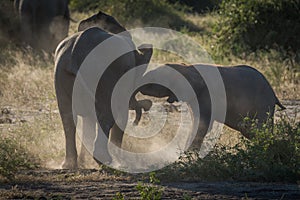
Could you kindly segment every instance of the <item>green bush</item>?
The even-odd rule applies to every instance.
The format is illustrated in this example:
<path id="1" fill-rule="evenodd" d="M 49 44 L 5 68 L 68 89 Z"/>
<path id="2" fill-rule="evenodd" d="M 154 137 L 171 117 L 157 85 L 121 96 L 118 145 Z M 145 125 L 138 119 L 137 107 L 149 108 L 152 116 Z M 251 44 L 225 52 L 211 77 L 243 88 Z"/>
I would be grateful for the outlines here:
<path id="1" fill-rule="evenodd" d="M 300 37 L 298 36 L 300 31 L 300 22 L 299 18 L 300 8 L 300 1 L 296 0 L 288 0 L 284 1 L 280 0 L 265 0 L 267 1 L 255 0 L 250 1 L 244 0 L 228 0 L 226 1 L 222 1 L 219 12 L 220 16 L 219 21 L 216 26 L 215 31 L 218 38 L 218 43 L 220 43 L 220 50 L 226 52 L 232 52 L 236 54 L 247 51 L 254 51 L 260 49 L 269 49 L 274 48 L 284 52 L 299 56 Z"/>
<path id="2" fill-rule="evenodd" d="M 179 161 L 175 164 L 170 166 L 160 174 L 165 178 L 169 177 L 197 180 L 228 180 L 251 181 L 287 182 L 292 182 L 294 183 L 300 180 L 300 123 L 289 122 L 287 119 L 283 119 L 274 126 L 274 131 L 272 132 L 270 127 L 266 125 L 261 129 L 257 129 L 254 122 L 252 131 L 256 138 L 250 141 L 245 139 L 233 147 L 223 146 L 217 146 L 203 159 L 199 158 L 198 152 L 186 152 L 181 156 Z"/>
<path id="3" fill-rule="evenodd" d="M 5 138 L 1 138 L 0 141 L 0 176 L 1 176 L 8 179 L 13 179 L 15 175 L 15 173 L 21 169 L 31 169 L 36 167 L 37 166 L 36 162 L 34 162 L 32 157 L 27 153 L 26 153 L 25 149 L 18 145 L 16 141 L 11 139 Z"/>
<path id="4" fill-rule="evenodd" d="M 100 10 L 110 14 L 119 20 L 123 24 L 131 27 L 135 25 L 152 26 L 158 26 L 177 29 L 181 29 L 185 27 L 191 30 L 197 30 L 198 28 L 189 21 L 183 19 L 184 12 L 182 12 L 188 8 L 184 6 L 177 4 L 172 4 L 165 0 L 124 0 L 120 1 L 116 0 L 103 1 L 83 0 L 71 0 L 70 7 L 73 9 L 80 11 L 95 11 Z"/>
<path id="5" fill-rule="evenodd" d="M 154 172 L 151 172 L 149 175 L 150 183 L 151 185 L 140 182 L 139 183 L 136 187 L 136 188 L 139 192 L 141 197 L 141 200 L 160 200 L 162 197 L 163 192 L 163 188 L 159 186 L 153 185 L 155 184 L 159 184 L 160 182 L 160 180 L 156 177 Z"/>
<path id="6" fill-rule="evenodd" d="M 186 0 L 168 0 L 169 2 L 174 3 L 180 3 L 182 5 L 187 6 L 191 8 L 193 12 L 204 13 L 218 9 L 219 5 L 221 2 L 221 0 Z"/>

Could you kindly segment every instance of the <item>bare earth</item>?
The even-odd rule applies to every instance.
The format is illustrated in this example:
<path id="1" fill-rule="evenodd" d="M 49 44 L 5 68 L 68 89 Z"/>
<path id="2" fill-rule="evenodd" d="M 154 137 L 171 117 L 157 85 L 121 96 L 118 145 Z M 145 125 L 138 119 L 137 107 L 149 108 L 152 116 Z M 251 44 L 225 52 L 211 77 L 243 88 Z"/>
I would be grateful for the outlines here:
<path id="1" fill-rule="evenodd" d="M 118 192 L 122 193 L 126 199 L 140 199 L 140 195 L 136 187 L 139 181 L 143 179 L 140 175 L 132 176 L 108 174 L 107 172 L 95 170 L 82 170 L 78 171 L 60 170 L 42 170 L 38 171 L 31 171 L 21 172 L 18 176 L 19 180 L 17 180 L 13 183 L 0 183 L 0 199 L 113 199 Z M 163 183 L 157 186 L 163 189 L 162 199 L 300 199 L 300 189 L 299 185 L 287 184 L 272 184 L 244 182 L 173 182 L 171 183 Z"/>

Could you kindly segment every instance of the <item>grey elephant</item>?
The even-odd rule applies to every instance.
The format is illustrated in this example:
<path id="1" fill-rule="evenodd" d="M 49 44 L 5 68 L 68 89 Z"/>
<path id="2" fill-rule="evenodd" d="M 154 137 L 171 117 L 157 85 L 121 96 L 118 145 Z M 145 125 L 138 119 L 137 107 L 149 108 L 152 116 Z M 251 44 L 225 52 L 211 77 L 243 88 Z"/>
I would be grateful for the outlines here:
<path id="1" fill-rule="evenodd" d="M 78 32 L 62 41 L 57 47 L 55 55 L 55 87 L 59 110 L 64 128 L 66 144 L 66 153 L 62 168 L 77 168 L 77 154 L 75 136 L 76 128 L 76 124 L 73 119 L 74 110 L 72 108 L 72 103 L 74 99 L 72 99 L 73 87 L 82 63 L 88 54 L 99 44 L 105 40 L 115 35 L 98 27 L 94 24 L 90 28 L 86 27 L 83 31 Z M 148 63 L 152 55 L 152 45 L 142 45 L 137 49 L 125 54 L 114 60 L 104 72 L 100 79 L 94 96 L 95 100 L 96 119 L 89 116 L 90 111 L 84 110 L 76 110 L 76 114 L 83 116 L 86 122 L 91 124 L 92 129 L 95 128 L 96 121 L 97 119 L 106 137 L 102 138 L 98 135 L 83 139 L 94 142 L 99 146 L 94 146 L 94 152 L 98 152 L 97 148 L 101 149 L 102 162 L 109 163 L 113 160 L 108 150 L 109 138 L 111 142 L 119 146 L 122 143 L 123 131 L 116 125 L 111 108 L 111 99 L 114 87 L 123 74 L 139 65 Z M 116 36 L 115 38 L 117 41 L 115 46 L 109 47 L 116 50 L 125 46 L 135 46 L 130 37 L 122 36 Z M 151 108 L 147 103 L 145 107 L 133 97 L 131 97 L 128 108 L 135 109 L 139 113 L 142 107 L 146 110 Z M 122 32 L 125 29 L 115 20 L 111 26 L 120 27 L 114 33 Z M 127 119 L 120 119 L 126 122 Z M 91 130 L 91 132 L 95 132 L 96 130 Z M 82 98 L 83 102 L 85 97 Z"/>
<path id="2" fill-rule="evenodd" d="M 251 139 L 253 136 L 248 126 L 245 126 L 244 120 L 245 116 L 257 121 L 258 125 L 259 126 L 270 121 L 273 123 L 273 117 L 276 104 L 282 109 L 285 109 L 276 96 L 272 88 L 264 76 L 258 71 L 252 67 L 243 65 L 227 67 L 199 64 L 195 67 L 209 70 L 212 68 L 217 68 L 220 74 L 224 84 L 227 104 L 225 121 L 217 118 L 213 119 L 241 132 L 245 137 Z M 166 64 L 166 66 L 170 67 L 184 76 L 186 80 L 188 80 L 196 94 L 199 103 L 200 115 L 200 121 L 197 134 L 190 148 L 197 148 L 202 143 L 203 139 L 209 128 L 209 121 L 211 120 L 212 112 L 212 102 L 208 88 L 203 78 L 193 65 L 188 66 L 183 64 Z M 147 84 L 138 89 L 143 94 L 161 98 L 164 97 L 168 97 L 167 101 L 171 103 L 178 100 L 174 93 L 168 88 L 158 84 Z M 161 66 L 145 75 L 156 79 L 156 74 L 159 74 L 173 84 L 177 82 L 177 80 L 168 74 L 168 70 L 164 70 L 165 66 Z M 153 80 L 152 81 L 157 82 L 157 80 Z"/>
<path id="3" fill-rule="evenodd" d="M 70 15 L 68 6 L 69 0 L 15 0 L 14 5 L 19 15 L 21 28 L 21 37 L 23 41 L 33 47 L 33 48 L 42 49 L 48 52 L 53 52 L 58 44 L 60 42 L 68 35 L 69 27 Z"/>

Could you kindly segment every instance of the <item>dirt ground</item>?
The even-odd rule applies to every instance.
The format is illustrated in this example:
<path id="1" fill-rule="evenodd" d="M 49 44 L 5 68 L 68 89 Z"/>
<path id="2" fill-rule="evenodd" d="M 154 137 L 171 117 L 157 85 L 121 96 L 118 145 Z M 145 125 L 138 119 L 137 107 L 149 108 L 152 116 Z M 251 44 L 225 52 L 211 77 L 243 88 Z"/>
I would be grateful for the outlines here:
<path id="1" fill-rule="evenodd" d="M 8 183 L 1 182 L 0 187 L 0 199 L 113 199 L 119 191 L 123 195 L 125 199 L 138 199 L 142 198 L 135 186 L 144 178 L 140 175 L 132 176 L 111 174 L 103 171 L 85 169 L 77 171 L 63 170 L 51 170 L 25 171 L 18 173 L 16 181 Z M 160 187 L 162 190 L 162 199 L 296 199 L 300 199 L 300 189 L 299 185 L 287 184 L 281 184 L 242 182 L 174 182 L 170 183 L 162 183 L 159 185 L 148 187 Z"/>

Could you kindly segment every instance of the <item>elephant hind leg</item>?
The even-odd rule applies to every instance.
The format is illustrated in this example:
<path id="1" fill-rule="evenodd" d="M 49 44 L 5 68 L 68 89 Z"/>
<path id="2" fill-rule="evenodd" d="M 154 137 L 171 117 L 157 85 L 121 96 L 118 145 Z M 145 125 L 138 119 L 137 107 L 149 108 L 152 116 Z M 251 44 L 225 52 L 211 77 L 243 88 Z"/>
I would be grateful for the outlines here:
<path id="1" fill-rule="evenodd" d="M 121 148 L 122 144 L 123 137 L 124 133 L 124 131 L 120 129 L 116 123 L 115 123 L 111 130 L 110 137 L 110 142 L 111 142 L 117 146 L 117 147 Z"/>
<path id="2" fill-rule="evenodd" d="M 65 133 L 66 150 L 65 159 L 62 165 L 62 168 L 65 169 L 75 169 L 78 167 L 77 164 L 77 158 L 76 139 L 76 127 L 73 119 L 73 115 L 71 113 L 69 114 L 61 114 L 62 121 Z"/>
<path id="3" fill-rule="evenodd" d="M 100 120 L 98 121 L 103 121 L 103 125 L 101 126 L 98 122 L 98 128 L 96 136 L 94 141 L 93 150 L 93 157 L 95 161 L 99 164 L 103 163 L 104 164 L 109 164 L 112 162 L 112 158 L 109 152 L 108 145 L 108 141 L 109 133 L 113 125 L 113 123 L 109 121 L 104 120 Z"/>
<path id="4" fill-rule="evenodd" d="M 33 31 L 34 27 L 32 19 L 31 20 L 30 15 L 24 14 L 21 17 L 21 39 L 28 45 L 34 46 L 35 35 Z"/>
<path id="5" fill-rule="evenodd" d="M 199 121 L 199 126 L 198 126 L 196 134 L 189 148 L 187 149 L 190 150 L 200 150 L 202 144 L 205 136 L 210 130 L 209 129 L 209 121 L 205 119 L 201 119 L 203 120 Z"/>
<path id="6" fill-rule="evenodd" d="M 94 142 L 96 137 L 96 121 L 88 117 L 82 117 L 81 124 L 81 131 L 79 131 L 81 143 L 81 147 L 80 152 L 78 159 L 79 163 L 79 166 L 83 168 L 89 167 L 92 159 L 90 159 L 93 149 Z"/>
<path id="7" fill-rule="evenodd" d="M 258 122 L 257 128 L 263 130 L 264 128 L 264 131 L 268 131 L 272 133 L 273 133 L 274 119 L 274 114 L 275 104 L 274 107 L 265 112 L 260 114 L 260 115 L 257 116 Z"/>

